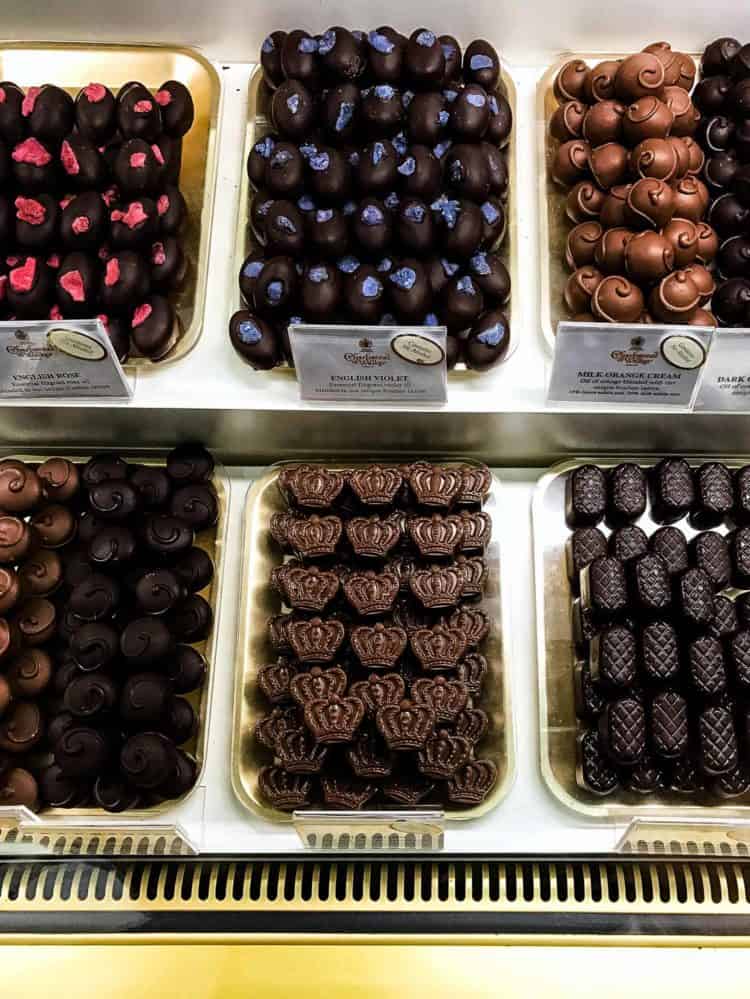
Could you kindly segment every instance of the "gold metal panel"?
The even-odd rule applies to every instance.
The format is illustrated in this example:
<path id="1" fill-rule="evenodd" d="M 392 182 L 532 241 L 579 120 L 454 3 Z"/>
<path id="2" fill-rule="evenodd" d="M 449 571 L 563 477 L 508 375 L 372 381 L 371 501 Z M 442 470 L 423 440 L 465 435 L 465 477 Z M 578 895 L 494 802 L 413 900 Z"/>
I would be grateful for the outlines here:
<path id="1" fill-rule="evenodd" d="M 202 332 L 215 182 L 218 120 L 221 84 L 214 67 L 196 51 L 180 47 L 54 43 L 0 42 L 0 79 L 12 80 L 24 88 L 51 80 L 75 96 L 79 89 L 92 81 L 101 82 L 115 91 L 129 80 L 137 79 L 153 91 L 170 78 L 185 84 L 191 92 L 195 107 L 195 122 L 183 140 L 183 155 L 179 186 L 187 202 L 188 218 L 181 240 L 191 266 L 183 289 L 170 297 L 176 309 L 182 332 L 178 343 L 158 365 L 163 365 L 180 359 L 194 347 Z M 132 357 L 125 369 L 147 369 L 153 364 L 149 359 Z"/>
<path id="2" fill-rule="evenodd" d="M 238 645 L 235 669 L 234 719 L 231 766 L 232 784 L 239 801 L 247 808 L 274 822 L 292 822 L 292 815 L 269 807 L 262 802 L 257 787 L 258 774 L 262 767 L 271 763 L 272 757 L 254 738 L 254 727 L 270 708 L 255 683 L 257 669 L 276 658 L 268 638 L 267 619 L 281 611 L 280 599 L 270 584 L 270 571 L 283 560 L 268 530 L 273 513 L 286 511 L 287 507 L 277 483 L 280 466 L 273 466 L 248 489 L 243 523 L 242 584 Z M 504 662 L 505 628 L 501 590 L 500 519 L 498 513 L 499 483 L 493 478 L 492 494 L 483 508 L 493 519 L 493 535 L 486 556 L 489 571 L 482 605 L 494 624 L 482 648 L 489 665 L 481 706 L 489 715 L 489 730 L 481 744 L 480 754 L 494 761 L 498 769 L 498 779 L 494 789 L 481 805 L 474 808 L 445 811 L 445 820 L 476 818 L 494 808 L 508 792 L 515 776 L 515 753 L 510 700 L 510 685 Z M 332 469 L 345 467 L 341 461 L 327 462 Z M 357 466 L 368 461 L 356 459 Z M 432 807 L 424 802 L 422 809 Z"/>

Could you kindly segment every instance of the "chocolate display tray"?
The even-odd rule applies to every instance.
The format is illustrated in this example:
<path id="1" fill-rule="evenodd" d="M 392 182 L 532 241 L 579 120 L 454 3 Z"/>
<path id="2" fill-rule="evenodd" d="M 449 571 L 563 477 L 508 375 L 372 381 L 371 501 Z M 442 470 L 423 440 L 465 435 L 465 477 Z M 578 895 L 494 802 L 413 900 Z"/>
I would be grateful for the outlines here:
<path id="1" fill-rule="evenodd" d="M 560 56 L 542 76 L 537 86 L 536 107 L 539 233 L 540 241 L 540 282 L 542 331 L 548 349 L 553 352 L 558 322 L 570 319 L 563 300 L 564 286 L 570 273 L 565 264 L 566 239 L 571 226 L 565 214 L 565 202 L 568 189 L 552 182 L 550 171 L 550 164 L 558 143 L 549 135 L 548 126 L 551 117 L 558 104 L 553 92 L 554 80 L 560 68 L 572 58 L 583 59 L 590 67 L 603 60 L 624 58 L 626 54 L 596 53 L 583 54 L 570 52 Z M 688 53 L 698 65 L 700 61 L 700 54 Z M 597 323 L 593 325 L 611 328 L 611 323 Z"/>
<path id="2" fill-rule="evenodd" d="M 568 473 L 579 465 L 590 463 L 606 469 L 625 461 L 632 461 L 647 469 L 653 467 L 661 456 L 608 455 L 570 459 L 552 467 L 538 481 L 532 502 L 536 610 L 541 769 L 546 786 L 560 802 L 581 814 L 627 821 L 637 818 L 645 819 L 750 818 L 750 794 L 731 802 L 717 803 L 715 798 L 693 798 L 667 791 L 646 795 L 618 791 L 602 799 L 576 784 L 577 734 L 582 730 L 575 711 L 574 669 L 577 659 L 573 637 L 572 590 L 566 568 L 565 544 L 571 533 L 565 519 L 565 486 Z M 732 469 L 750 463 L 750 457 L 691 457 L 687 460 L 693 468 L 705 461 L 721 461 Z M 660 525 L 651 519 L 649 503 L 645 514 L 636 522 L 649 536 Z M 688 539 L 700 532 L 683 519 L 675 523 Z M 728 528 L 723 524 L 713 530 L 726 535 Z M 611 530 L 603 523 L 597 526 L 608 536 Z M 742 591 L 728 589 L 721 592 L 731 595 Z"/>
<path id="3" fill-rule="evenodd" d="M 275 465 L 268 469 L 248 490 L 243 519 L 240 615 L 235 670 L 234 715 L 231 755 L 231 779 L 236 796 L 245 807 L 266 819 L 279 823 L 292 823 L 293 815 L 270 807 L 263 802 L 258 790 L 258 773 L 272 761 L 271 753 L 259 744 L 254 733 L 256 723 L 271 707 L 257 687 L 256 676 L 258 668 L 277 658 L 268 638 L 268 619 L 281 611 L 281 599 L 270 583 L 270 572 L 285 559 L 270 535 L 269 526 L 271 515 L 289 509 L 276 482 L 283 465 Z M 509 676 L 504 657 L 507 644 L 507 617 L 501 593 L 501 567 L 498 481 L 494 477 L 491 493 L 483 508 L 493 520 L 493 535 L 485 556 L 489 568 L 483 605 L 493 625 L 481 651 L 488 663 L 483 695 L 479 705 L 489 716 L 489 730 L 480 744 L 482 757 L 493 760 L 498 770 L 497 784 L 479 807 L 445 810 L 445 820 L 461 820 L 479 817 L 497 806 L 511 788 L 515 774 L 515 757 Z M 325 463 L 326 467 L 337 469 L 368 464 L 375 459 L 347 462 L 333 460 Z M 408 816 L 411 810 L 391 806 L 384 814 L 397 812 Z M 314 806 L 315 815 L 342 813 Z M 423 802 L 416 811 L 434 810 L 435 806 Z M 442 460 L 447 464 L 460 463 L 452 460 Z M 430 459 L 441 464 L 441 458 Z"/>
<path id="4" fill-rule="evenodd" d="M 237 279 L 246 256 L 254 249 L 261 249 L 255 239 L 250 221 L 250 207 L 253 194 L 246 168 L 247 159 L 254 143 L 272 130 L 269 110 L 270 92 L 263 82 L 262 67 L 258 64 L 250 77 L 248 88 L 247 120 L 237 220 L 233 282 L 230 300 L 231 310 L 227 318 L 227 327 L 231 315 L 243 306 Z M 507 306 L 502 307 L 510 322 L 510 340 L 508 350 L 499 364 L 506 362 L 518 345 L 520 310 L 516 310 L 516 325 L 512 313 L 514 294 L 519 294 L 517 212 L 517 191 L 518 187 L 516 145 L 517 123 L 517 104 L 515 84 L 506 67 L 501 62 L 501 79 L 506 88 L 507 98 L 512 110 L 514 123 L 506 150 L 509 181 L 507 208 L 507 228 L 501 251 L 502 259 L 508 269 L 511 280 L 511 296 Z M 272 369 L 272 374 L 295 378 L 294 367 L 283 365 Z M 484 373 L 471 371 L 461 366 L 448 375 L 474 378 Z"/>
<path id="5" fill-rule="evenodd" d="M 125 367 L 147 370 L 155 364 L 162 365 L 181 359 L 194 347 L 202 332 L 206 294 L 209 248 L 214 198 L 220 82 L 218 75 L 212 65 L 194 50 L 177 47 L 59 43 L 0 42 L 0 79 L 13 81 L 23 88 L 52 81 L 75 96 L 80 88 L 93 81 L 102 83 L 115 91 L 129 80 L 137 80 L 153 91 L 169 78 L 180 81 L 191 91 L 195 107 L 195 119 L 192 127 L 183 139 L 183 154 L 179 185 L 187 203 L 188 219 L 180 240 L 190 263 L 184 288 L 168 296 L 175 308 L 181 329 L 180 338 L 167 356 L 157 362 L 133 354 Z"/>
<path id="6" fill-rule="evenodd" d="M 201 642 L 188 643 L 203 654 L 207 662 L 207 675 L 202 688 L 182 696 L 189 701 L 196 714 L 198 724 L 196 735 L 181 747 L 196 760 L 196 780 L 194 786 L 181 797 L 167 800 L 149 808 L 128 809 L 116 814 L 96 807 L 44 808 L 36 814 L 47 825 L 80 825 L 87 820 L 95 819 L 120 826 L 163 817 L 165 813 L 186 801 L 197 789 L 203 781 L 209 734 L 210 708 L 214 676 L 216 671 L 216 647 L 219 630 L 220 596 L 227 526 L 230 489 L 228 476 L 222 466 L 216 463 L 211 481 L 217 493 L 219 512 L 217 525 L 196 534 L 195 545 L 208 553 L 214 564 L 214 575 L 210 585 L 199 592 L 210 605 L 213 613 L 213 624 L 209 637 Z M 75 463 L 86 463 L 92 454 L 68 453 L 61 455 L 58 451 L 51 453 L 2 453 L 2 460 L 12 458 L 29 463 L 41 463 L 51 456 L 62 456 Z M 117 454 L 129 462 L 163 467 L 167 452 L 132 453 L 118 449 Z M 15 819 L 19 811 L 16 807 L 0 806 L 0 822 L 5 818 Z M 96 453 L 106 453 L 106 449 L 99 449 Z"/>

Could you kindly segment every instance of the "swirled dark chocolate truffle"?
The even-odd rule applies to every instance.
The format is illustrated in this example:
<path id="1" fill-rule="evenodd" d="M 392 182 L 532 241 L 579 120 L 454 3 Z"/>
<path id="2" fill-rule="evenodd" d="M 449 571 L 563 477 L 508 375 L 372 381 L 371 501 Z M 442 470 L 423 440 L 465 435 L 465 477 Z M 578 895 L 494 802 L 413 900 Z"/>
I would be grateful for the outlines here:
<path id="1" fill-rule="evenodd" d="M 85 804 L 87 796 L 87 786 L 76 778 L 66 776 L 57 764 L 51 764 L 38 774 L 38 787 L 40 800 L 52 808 L 68 808 L 77 807 Z"/>
<path id="2" fill-rule="evenodd" d="M 712 311 L 721 324 L 725 326 L 743 326 L 750 322 L 750 281 L 744 278 L 732 278 L 720 284 L 712 300 Z"/>
<path id="3" fill-rule="evenodd" d="M 26 132 L 26 126 L 21 111 L 24 94 L 20 87 L 9 81 L 1 81 L 0 86 L 0 139 L 11 146 L 20 141 Z"/>
<path id="4" fill-rule="evenodd" d="M 229 333 L 231 344 L 241 357 L 257 370 L 268 370 L 277 366 L 280 362 L 279 346 L 273 329 L 269 323 L 244 308 L 234 313 L 230 321 Z"/>
<path id="5" fill-rule="evenodd" d="M 304 316 L 323 319 L 330 317 L 339 306 L 342 296 L 342 285 L 341 276 L 337 268 L 331 263 L 324 263 L 309 263 L 305 268 L 301 282 L 301 291 L 300 295 Z"/>
<path id="6" fill-rule="evenodd" d="M 73 317 L 91 316 L 95 311 L 95 305 L 98 297 L 99 269 L 93 257 L 82 252 L 74 251 L 65 257 L 56 275 L 56 295 L 58 304 L 63 315 Z"/>
<path id="7" fill-rule="evenodd" d="M 177 484 L 184 485 L 189 483 L 206 482 L 212 478 L 215 465 L 213 457 L 209 451 L 200 443 L 188 442 L 176 446 L 168 455 L 166 461 L 166 470 L 170 479 Z"/>
<path id="8" fill-rule="evenodd" d="M 75 100 L 75 123 L 81 135 L 100 145 L 111 137 L 116 129 L 116 107 L 114 95 L 106 86 L 94 82 L 87 85 L 80 90 Z"/>
<path id="9" fill-rule="evenodd" d="M 134 468 L 130 477 L 130 482 L 137 492 L 142 507 L 147 510 L 156 510 L 162 508 L 169 498 L 171 489 L 170 481 L 165 469 L 158 467 L 141 465 Z"/>
<path id="10" fill-rule="evenodd" d="M 365 251 L 371 254 L 377 254 L 386 249 L 391 239 L 391 225 L 390 216 L 381 201 L 372 197 L 362 198 L 353 220 L 352 230 L 355 238 Z"/>
<path id="11" fill-rule="evenodd" d="M 406 39 L 392 28 L 386 25 L 368 33 L 367 40 L 367 53 L 369 70 L 377 81 L 393 83 L 400 81 L 406 44 Z"/>
<path id="12" fill-rule="evenodd" d="M 119 641 L 117 633 L 113 627 L 102 622 L 93 622 L 82 625 L 72 636 L 69 647 L 75 661 L 82 670 L 89 671 L 98 670 L 112 663 L 117 654 Z"/>
<path id="13" fill-rule="evenodd" d="M 211 558 L 202 548 L 192 548 L 183 556 L 175 562 L 172 568 L 175 573 L 189 592 L 196 592 L 203 589 L 211 582 L 214 572 L 214 567 Z"/>
<path id="14" fill-rule="evenodd" d="M 306 85 L 314 85 L 318 79 L 319 71 L 317 62 L 318 40 L 302 30 L 297 29 L 288 33 L 281 44 L 281 67 L 283 75 L 287 78 L 291 78 L 301 81 Z"/>
<path id="15" fill-rule="evenodd" d="M 136 600 L 145 614 L 158 616 L 172 610 L 186 595 L 186 587 L 180 578 L 172 571 L 165 569 L 159 569 L 144 573 L 139 579 L 135 587 Z"/>
<path id="16" fill-rule="evenodd" d="M 35 197 L 17 196 L 14 201 L 15 213 L 15 235 L 18 246 L 26 250 L 40 251 L 49 246 L 56 236 L 60 214 L 58 205 L 54 198 L 46 194 L 40 194 Z"/>
<path id="17" fill-rule="evenodd" d="M 89 544 L 95 535 L 105 527 L 105 523 L 96 518 L 85 509 L 82 513 L 78 523 L 78 533 L 79 541 L 85 545 Z"/>
<path id="18" fill-rule="evenodd" d="M 708 218 L 709 222 L 721 237 L 726 238 L 737 235 L 742 235 L 746 231 L 748 220 L 750 220 L 750 208 L 746 208 L 734 194 L 727 193 L 722 195 L 713 202 L 709 211 Z"/>
<path id="19" fill-rule="evenodd" d="M 141 83 L 133 83 L 124 88 L 118 93 L 116 111 L 118 128 L 125 138 L 140 138 L 152 143 L 158 137 L 162 130 L 162 118 L 159 104 L 155 101 L 150 92 Z"/>
<path id="20" fill-rule="evenodd" d="M 218 500 L 213 486 L 209 483 L 191 483 L 177 489 L 173 494 L 170 505 L 170 512 L 192 527 L 196 531 L 200 531 L 215 524 L 218 518 Z"/>
<path id="21" fill-rule="evenodd" d="M 92 792 L 95 805 L 110 813 L 118 813 L 137 807 L 139 802 L 139 794 L 137 790 L 129 786 L 125 780 L 117 775 L 97 776 L 93 786 Z"/>
<path id="22" fill-rule="evenodd" d="M 172 696 L 168 700 L 163 717 L 158 727 L 177 745 L 184 744 L 194 736 L 197 728 L 197 718 L 195 712 L 189 702 L 185 698 Z"/>
<path id="23" fill-rule="evenodd" d="M 99 287 L 99 297 L 104 308 L 115 311 L 121 310 L 146 297 L 150 287 L 148 268 L 140 255 L 132 251 L 125 250 L 111 254 L 105 263 Z"/>
<path id="24" fill-rule="evenodd" d="M 110 210 L 110 234 L 113 246 L 117 249 L 134 249 L 155 236 L 159 223 L 159 214 L 156 203 L 149 198 L 143 197 Z"/>
<path id="25" fill-rule="evenodd" d="M 171 741 L 161 734 L 145 732 L 133 735 L 125 743 L 120 752 L 120 769 L 129 782 L 139 788 L 154 789 L 168 780 L 176 764 L 176 751 Z"/>
<path id="26" fill-rule="evenodd" d="M 310 132 L 315 118 L 315 108 L 311 93 L 301 81 L 296 79 L 287 79 L 275 90 L 271 103 L 271 115 L 274 126 L 282 135 L 292 139 L 302 139 Z"/>
<path id="27" fill-rule="evenodd" d="M 180 694 L 188 693 L 199 688 L 203 684 L 207 670 L 206 660 L 200 652 L 188 645 L 178 645 L 173 654 L 164 665 L 164 673 L 172 683 L 173 690 Z"/>
<path id="28" fill-rule="evenodd" d="M 93 778 L 107 765 L 111 754 L 111 745 L 105 734 L 87 726 L 76 725 L 66 730 L 54 744 L 53 750 L 56 763 L 65 776 L 71 778 Z"/>
<path id="29" fill-rule="evenodd" d="M 98 454 L 91 457 L 86 463 L 81 473 L 82 481 L 88 489 L 99 483 L 110 480 L 123 479 L 127 478 L 128 472 L 128 466 L 126 461 L 117 455 L 103 454 Z"/>
<path id="30" fill-rule="evenodd" d="M 171 654 L 174 644 L 173 636 L 166 624 L 159 617 L 141 617 L 130 621 L 123 630 L 119 640 L 120 651 L 130 669 L 154 665 Z"/>
<path id="31" fill-rule="evenodd" d="M 510 326 L 506 315 L 499 308 L 485 312 L 481 317 L 478 322 L 472 329 L 463 345 L 463 352 L 467 367 L 473 370 L 482 371 L 487 370 L 500 361 L 507 352 L 510 342 Z"/>
<path id="32" fill-rule="evenodd" d="M 374 136 L 388 136 L 399 130 L 404 114 L 400 93 L 391 83 L 377 83 L 362 92 L 362 100 L 360 108 L 360 117 L 362 125 L 366 132 Z"/>
<path id="33" fill-rule="evenodd" d="M 136 553 L 137 547 L 135 536 L 130 528 L 118 525 L 110 525 L 104 526 L 102 521 L 97 521 L 101 526 L 95 531 L 88 544 L 88 557 L 94 566 L 103 570 L 114 572 L 131 563 Z"/>
<path id="34" fill-rule="evenodd" d="M 22 190 L 30 192 L 43 191 L 53 189 L 56 183 L 57 165 L 48 145 L 43 143 L 35 137 L 29 137 L 16 144 L 11 153 L 13 175 L 18 185 Z"/>
<path id="35" fill-rule="evenodd" d="M 123 686 L 119 702 L 120 715 L 125 722 L 131 725 L 147 726 L 158 722 L 163 715 L 172 690 L 169 680 L 161 674 L 150 672 L 136 673 L 128 678 Z"/>
<path id="36" fill-rule="evenodd" d="M 139 510 L 139 499 L 138 494 L 133 485 L 125 480 L 113 480 L 101 483 L 92 487 L 89 494 L 89 504 L 92 512 L 95 516 L 103 521 L 120 522 L 126 520 Z"/>
<path id="37" fill-rule="evenodd" d="M 150 514 L 145 521 L 144 539 L 148 547 L 157 554 L 166 558 L 175 558 L 180 556 L 193 546 L 194 534 L 192 528 L 180 519 L 168 514 Z"/>
<path id="38" fill-rule="evenodd" d="M 265 38 L 261 46 L 260 57 L 264 80 L 271 90 L 275 89 L 284 79 L 284 74 L 281 63 L 281 51 L 286 36 L 286 32 L 278 30 L 273 32 Z"/>
<path id="39" fill-rule="evenodd" d="M 25 649 L 10 665 L 7 670 L 6 675 L 12 693 L 15 698 L 36 698 L 46 689 L 50 682 L 52 674 L 52 661 L 48 653 L 39 648 Z"/>
<path id="40" fill-rule="evenodd" d="M 743 235 L 738 235 L 725 240 L 720 246 L 717 261 L 719 271 L 723 277 L 750 277 L 750 238 Z"/>
<path id="41" fill-rule="evenodd" d="M 213 613 L 210 606 L 206 600 L 197 594 L 191 594 L 168 614 L 170 630 L 178 641 L 189 643 L 197 642 L 206 638 L 210 632 L 213 621 Z"/>
<path id="42" fill-rule="evenodd" d="M 96 722 L 103 720 L 112 710 L 116 703 L 118 692 L 117 685 L 111 677 L 100 671 L 74 677 L 66 688 L 63 699 L 65 709 L 78 719 L 84 719 Z"/>
<path id="43" fill-rule="evenodd" d="M 154 98 L 161 111 L 161 119 L 164 132 L 171 137 L 179 139 L 189 131 L 194 121 L 194 103 L 189 90 L 184 84 L 176 80 L 169 80 L 164 82 L 154 94 Z"/>
<path id="44" fill-rule="evenodd" d="M 390 300 L 397 313 L 404 318 L 416 318 L 425 315 L 429 310 L 431 299 L 430 287 L 423 266 L 417 259 L 407 258 L 400 261 L 398 267 L 388 275 L 388 291 Z"/>
<path id="45" fill-rule="evenodd" d="M 53 292 L 53 284 L 50 270 L 40 257 L 28 256 L 21 259 L 18 264 L 9 271 L 6 289 L 6 297 L 9 306 L 20 319 L 41 319 L 47 317 Z"/>
<path id="46" fill-rule="evenodd" d="M 76 720 L 70 712 L 66 711 L 59 711 L 49 722 L 47 728 L 47 737 L 52 748 L 63 734 L 71 728 L 76 726 Z M 63 691 L 67 685 L 67 680 L 61 684 Z M 77 667 L 73 664 L 76 671 Z"/>
<path id="47" fill-rule="evenodd" d="M 89 577 L 76 585 L 71 592 L 69 600 L 69 608 L 84 622 L 93 622 L 110 618 L 120 603 L 120 586 L 116 579 L 99 573 L 93 572 Z"/>
<path id="48" fill-rule="evenodd" d="M 701 120 L 698 131 L 699 138 L 704 149 L 710 154 L 727 150 L 732 146 L 735 134 L 735 122 L 730 118 L 723 115 L 716 115 Z"/>
<path id="49" fill-rule="evenodd" d="M 94 250 L 100 246 L 108 227 L 108 217 L 105 203 L 97 192 L 89 191 L 73 197 L 65 206 L 60 217 L 60 237 L 63 244 L 68 250 Z"/>
<path id="50" fill-rule="evenodd" d="M 369 264 L 365 264 L 358 268 L 353 274 L 347 275 L 344 281 L 344 299 L 347 309 L 357 322 L 370 325 L 377 324 L 385 308 L 386 291 L 384 283 L 384 276 L 378 273 L 375 267 Z"/>
<path id="51" fill-rule="evenodd" d="M 130 333 L 133 344 L 141 354 L 155 360 L 161 359 L 173 348 L 179 336 L 179 323 L 173 308 L 168 299 L 163 296 L 152 294 L 133 309 L 130 324 Z"/>
<path id="52" fill-rule="evenodd" d="M 72 130 L 74 122 L 74 103 L 72 97 L 59 87 L 50 84 L 46 84 L 41 87 L 29 87 L 22 103 L 21 112 L 23 117 L 27 119 L 29 132 L 44 141 L 59 142 Z"/>
<path id="53" fill-rule="evenodd" d="M 350 31 L 338 26 L 330 28 L 323 33 L 318 40 L 318 53 L 324 69 L 331 75 L 337 78 L 347 80 L 354 80 L 361 76 L 366 67 L 366 61 L 363 54 L 362 46 Z"/>

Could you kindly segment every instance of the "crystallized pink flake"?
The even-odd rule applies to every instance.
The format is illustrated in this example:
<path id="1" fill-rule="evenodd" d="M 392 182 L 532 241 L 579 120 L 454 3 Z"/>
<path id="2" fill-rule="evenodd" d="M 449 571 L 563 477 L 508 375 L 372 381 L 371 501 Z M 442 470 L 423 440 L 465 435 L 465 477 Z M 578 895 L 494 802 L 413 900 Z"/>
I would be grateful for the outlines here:
<path id="1" fill-rule="evenodd" d="M 163 89 L 156 92 L 154 96 L 156 101 L 160 106 L 164 107 L 169 105 L 173 99 L 171 92 Z"/>
<path id="2" fill-rule="evenodd" d="M 33 111 L 37 98 L 42 88 L 31 86 L 28 90 L 22 102 L 21 110 L 24 117 L 30 116 Z"/>
<path id="3" fill-rule="evenodd" d="M 135 328 L 143 324 L 150 316 L 153 311 L 151 305 L 145 303 L 135 308 L 132 320 L 131 327 Z"/>
<path id="4" fill-rule="evenodd" d="M 85 291 L 83 279 L 81 273 L 77 270 L 72 270 L 59 277 L 59 284 L 72 300 L 79 303 L 85 301 Z"/>

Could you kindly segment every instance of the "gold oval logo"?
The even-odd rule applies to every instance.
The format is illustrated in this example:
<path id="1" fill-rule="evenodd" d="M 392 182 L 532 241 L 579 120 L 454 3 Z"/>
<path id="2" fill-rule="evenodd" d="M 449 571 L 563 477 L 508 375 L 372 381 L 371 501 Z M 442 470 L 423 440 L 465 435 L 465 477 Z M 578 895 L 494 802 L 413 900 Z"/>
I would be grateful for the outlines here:
<path id="1" fill-rule="evenodd" d="M 53 328 L 47 332 L 48 343 L 57 350 L 69 356 L 79 360 L 97 362 L 106 358 L 107 354 L 106 348 L 96 339 L 78 330 L 63 328 Z"/>
<path id="2" fill-rule="evenodd" d="M 399 334 L 391 341 L 391 348 L 396 355 L 407 362 L 422 366 L 433 366 L 441 363 L 445 358 L 445 352 L 439 344 L 424 335 L 413 333 L 415 334 Z"/>
<path id="3" fill-rule="evenodd" d="M 676 334 L 666 338 L 661 344 L 660 348 L 663 358 L 671 365 L 682 370 L 693 370 L 702 366 L 706 358 L 706 351 L 700 342 L 693 337 L 681 334 Z"/>

